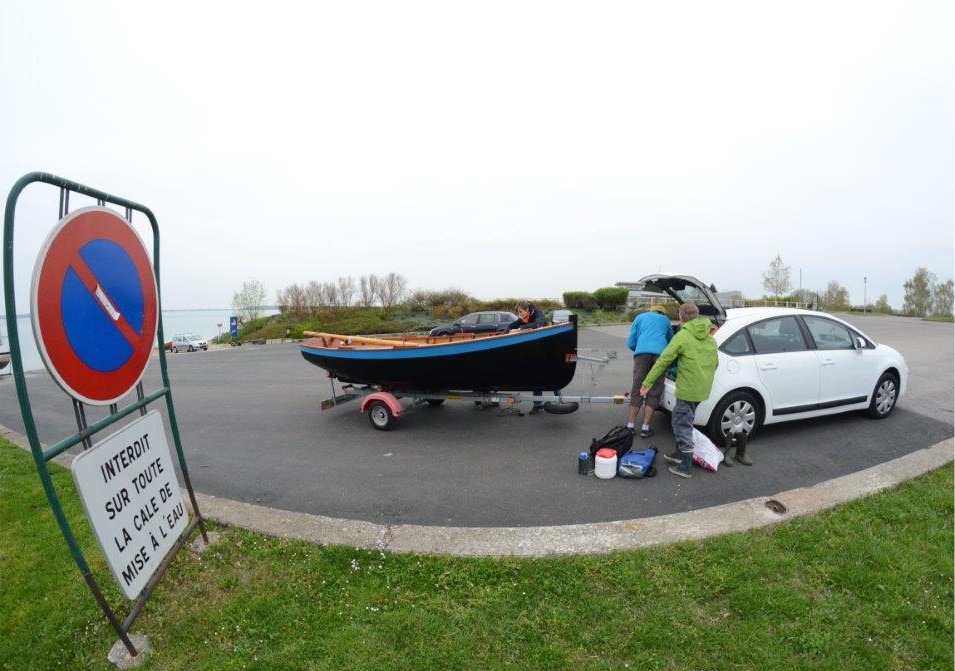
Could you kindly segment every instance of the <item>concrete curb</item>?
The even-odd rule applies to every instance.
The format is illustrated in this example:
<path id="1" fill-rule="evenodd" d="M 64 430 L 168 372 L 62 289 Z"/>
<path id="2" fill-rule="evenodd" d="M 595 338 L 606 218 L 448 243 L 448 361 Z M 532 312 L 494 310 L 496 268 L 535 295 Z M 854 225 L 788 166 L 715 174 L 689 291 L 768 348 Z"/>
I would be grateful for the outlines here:
<path id="1" fill-rule="evenodd" d="M 482 528 L 408 525 L 384 525 L 287 511 L 196 493 L 197 502 L 205 517 L 225 524 L 277 537 L 292 538 L 322 545 L 340 545 L 394 552 L 477 557 L 533 557 L 605 553 L 704 538 L 763 527 L 821 511 L 855 499 L 871 495 L 955 461 L 955 439 L 948 439 L 932 446 L 867 469 L 808 487 L 781 492 L 771 497 L 755 498 L 683 513 L 612 522 L 555 526 Z M 0 435 L 27 451 L 31 449 L 25 436 L 0 425 Z M 68 469 L 73 457 L 64 453 L 53 460 Z"/>
<path id="2" fill-rule="evenodd" d="M 824 510 L 854 499 L 873 494 L 953 462 L 955 441 L 948 439 L 932 446 L 879 465 L 806 488 L 792 489 L 767 498 L 755 498 L 684 513 L 614 522 L 556 526 L 478 528 L 405 525 L 382 525 L 279 510 L 197 494 L 198 504 L 207 518 L 273 536 L 299 539 L 319 544 L 335 544 L 402 553 L 410 552 L 462 556 L 511 556 L 534 557 L 558 555 L 597 554 L 703 538 L 762 527 Z M 781 503 L 786 512 L 776 513 L 766 505 L 769 501 Z"/>

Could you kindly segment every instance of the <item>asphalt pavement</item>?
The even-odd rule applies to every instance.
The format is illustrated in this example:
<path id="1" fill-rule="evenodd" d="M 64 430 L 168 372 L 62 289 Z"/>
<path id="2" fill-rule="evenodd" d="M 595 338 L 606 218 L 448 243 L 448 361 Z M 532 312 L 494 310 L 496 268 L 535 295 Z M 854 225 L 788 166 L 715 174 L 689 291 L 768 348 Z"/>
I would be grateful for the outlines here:
<path id="1" fill-rule="evenodd" d="M 626 423 L 626 405 L 584 404 L 575 414 L 523 416 L 458 401 L 409 409 L 393 431 L 374 431 L 356 401 L 322 412 L 317 405 L 332 392 L 325 372 L 303 361 L 294 342 L 168 355 L 173 396 L 190 474 L 196 491 L 210 497 L 275 509 L 374 524 L 452 527 L 529 527 L 585 524 L 639 519 L 696 510 L 813 486 L 916 452 L 953 437 L 953 325 L 891 317 L 849 318 L 871 337 L 902 350 L 910 366 L 909 391 L 889 418 L 877 422 L 857 413 L 766 427 L 749 446 L 755 466 L 722 468 L 715 474 L 696 469 L 691 481 L 673 477 L 662 466 L 657 478 L 603 480 L 577 474 L 577 454 L 613 426 Z M 616 395 L 629 391 L 632 363 L 625 344 L 627 326 L 581 328 L 579 348 L 619 353 L 593 381 L 589 364 L 581 364 L 566 394 Z M 76 431 L 71 402 L 44 371 L 27 374 L 28 388 L 41 441 L 50 445 Z M 0 425 L 24 432 L 12 378 L 0 379 Z M 656 415 L 653 438 L 634 441 L 668 451 L 673 445 L 667 414 Z M 159 387 L 158 359 L 153 358 L 144 381 L 147 393 Z M 104 410 L 89 408 L 90 422 Z"/>

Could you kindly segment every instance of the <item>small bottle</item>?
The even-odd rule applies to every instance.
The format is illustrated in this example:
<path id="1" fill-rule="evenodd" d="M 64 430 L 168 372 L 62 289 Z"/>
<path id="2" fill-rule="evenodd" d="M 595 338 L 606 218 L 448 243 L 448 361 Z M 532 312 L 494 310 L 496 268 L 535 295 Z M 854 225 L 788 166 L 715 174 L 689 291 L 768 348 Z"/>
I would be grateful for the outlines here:
<path id="1" fill-rule="evenodd" d="M 581 451 L 578 456 L 578 473 L 582 475 L 588 475 L 591 467 L 590 464 L 591 461 L 589 452 L 585 451 Z"/>

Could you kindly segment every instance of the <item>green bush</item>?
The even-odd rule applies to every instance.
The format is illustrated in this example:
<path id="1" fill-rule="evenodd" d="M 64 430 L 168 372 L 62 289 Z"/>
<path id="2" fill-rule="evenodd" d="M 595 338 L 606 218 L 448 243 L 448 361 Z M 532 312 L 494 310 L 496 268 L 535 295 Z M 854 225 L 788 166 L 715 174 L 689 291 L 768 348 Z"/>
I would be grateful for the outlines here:
<path id="1" fill-rule="evenodd" d="M 590 292 L 580 291 L 572 291 L 563 293 L 564 305 L 569 309 L 594 310 L 597 306 L 597 302 L 594 297 Z"/>
<path id="2" fill-rule="evenodd" d="M 463 291 L 455 288 L 450 288 L 439 291 L 421 290 L 414 291 L 405 303 L 404 308 L 410 312 L 428 312 L 438 308 L 454 309 L 469 306 L 475 303 L 475 299 Z"/>
<path id="3" fill-rule="evenodd" d="M 615 310 L 625 305 L 629 293 L 628 289 L 621 287 L 604 287 L 593 292 L 593 297 L 597 303 L 601 310 Z"/>

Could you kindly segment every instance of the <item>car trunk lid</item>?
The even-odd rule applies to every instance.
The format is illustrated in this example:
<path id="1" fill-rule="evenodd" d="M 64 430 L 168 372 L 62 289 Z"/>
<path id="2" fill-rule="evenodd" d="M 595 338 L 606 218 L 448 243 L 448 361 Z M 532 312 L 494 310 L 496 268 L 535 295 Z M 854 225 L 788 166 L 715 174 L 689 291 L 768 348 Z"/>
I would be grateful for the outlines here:
<path id="1" fill-rule="evenodd" d="M 709 318 L 718 326 L 723 324 L 726 319 L 726 311 L 715 294 L 715 288 L 709 287 L 696 278 L 686 275 L 675 275 L 655 274 L 644 277 L 639 282 L 643 291 L 660 293 L 668 295 L 679 303 L 692 302 L 696 304 L 700 311 L 700 315 Z"/>

